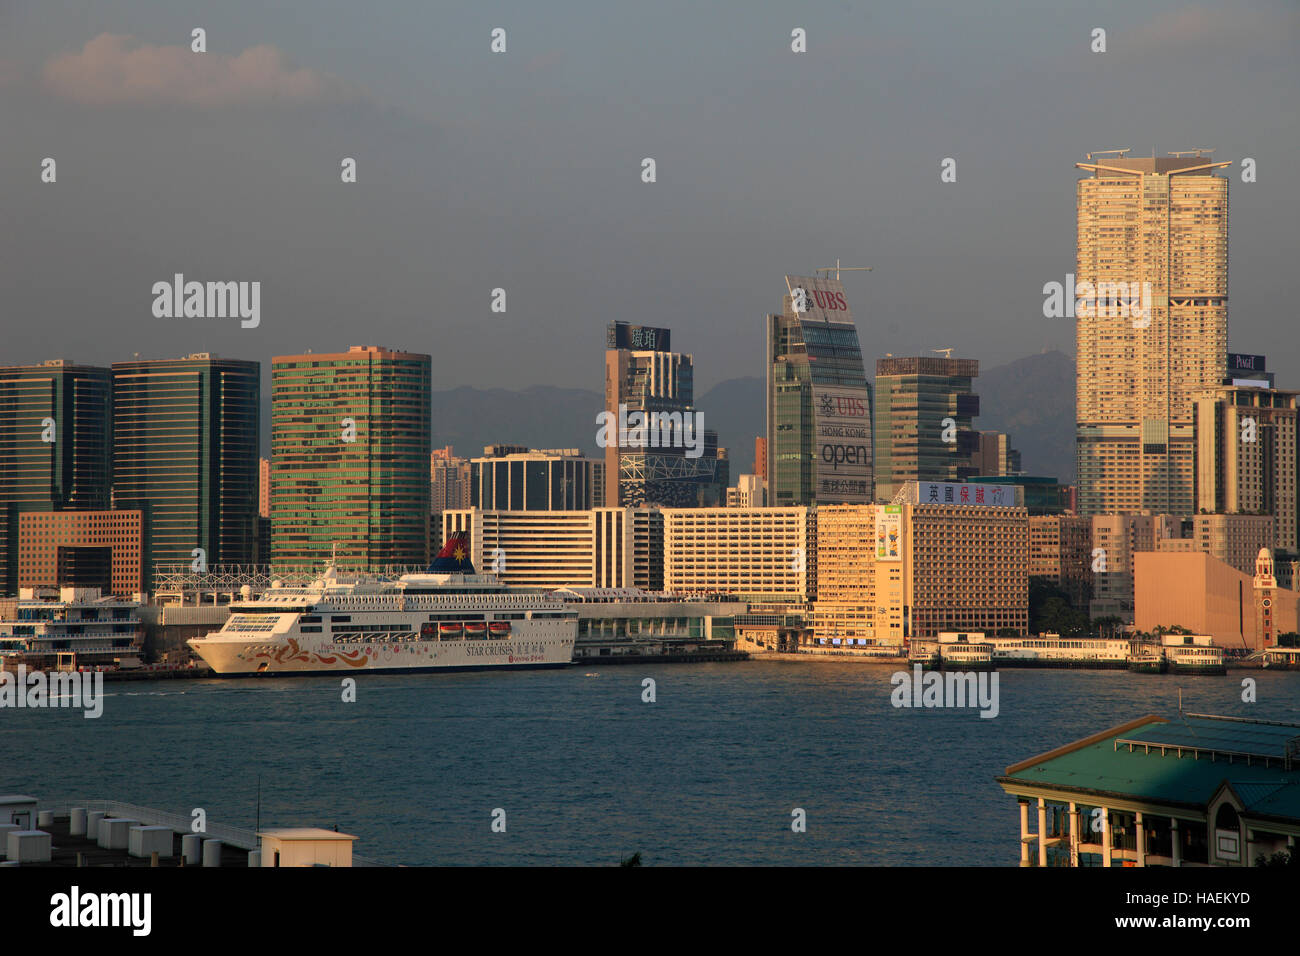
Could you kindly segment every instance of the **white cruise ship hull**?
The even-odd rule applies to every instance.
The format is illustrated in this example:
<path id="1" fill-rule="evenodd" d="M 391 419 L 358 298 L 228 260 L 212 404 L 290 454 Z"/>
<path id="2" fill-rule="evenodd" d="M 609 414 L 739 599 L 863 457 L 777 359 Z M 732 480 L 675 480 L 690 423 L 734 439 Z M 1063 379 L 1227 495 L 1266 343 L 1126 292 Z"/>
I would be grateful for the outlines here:
<path id="1" fill-rule="evenodd" d="M 218 675 L 303 675 L 331 673 L 453 671 L 563 667 L 571 663 L 575 636 L 554 625 L 538 629 L 546 632 L 533 637 L 515 636 L 505 639 L 469 640 L 417 640 L 377 642 L 372 644 L 336 643 L 314 635 L 277 637 L 269 641 L 216 632 L 188 643 Z"/>

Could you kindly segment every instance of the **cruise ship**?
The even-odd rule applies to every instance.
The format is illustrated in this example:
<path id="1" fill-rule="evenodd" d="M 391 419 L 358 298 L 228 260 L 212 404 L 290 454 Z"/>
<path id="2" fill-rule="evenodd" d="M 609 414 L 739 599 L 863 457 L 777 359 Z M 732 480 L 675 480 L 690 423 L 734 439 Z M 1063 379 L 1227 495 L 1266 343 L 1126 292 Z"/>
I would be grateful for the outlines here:
<path id="1" fill-rule="evenodd" d="M 331 562 L 320 578 L 303 587 L 273 586 L 255 598 L 247 587 L 221 629 L 186 642 L 218 675 L 357 673 L 562 667 L 571 663 L 577 631 L 577 611 L 557 596 L 508 587 L 494 576 L 477 574 L 468 558 L 468 535 L 461 531 L 451 537 L 425 574 L 406 574 L 392 581 L 339 573 Z"/>

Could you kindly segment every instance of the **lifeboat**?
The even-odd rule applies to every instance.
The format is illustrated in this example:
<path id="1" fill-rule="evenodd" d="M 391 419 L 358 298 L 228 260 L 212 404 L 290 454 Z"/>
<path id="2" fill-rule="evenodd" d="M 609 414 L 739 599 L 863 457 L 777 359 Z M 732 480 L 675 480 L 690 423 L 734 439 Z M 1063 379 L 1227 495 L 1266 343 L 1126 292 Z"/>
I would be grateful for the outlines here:
<path id="1" fill-rule="evenodd" d="M 458 622 L 441 622 L 438 627 L 439 635 L 444 638 L 451 637 L 460 637 L 463 633 L 463 625 Z"/>
<path id="2" fill-rule="evenodd" d="M 474 638 L 482 638 L 487 632 L 487 626 L 486 622 L 480 621 L 476 622 L 473 621 L 465 623 L 464 630 L 467 637 Z"/>
<path id="3" fill-rule="evenodd" d="M 489 623 L 488 630 L 492 637 L 507 637 L 511 632 L 511 626 L 509 622 L 505 621 L 494 621 Z"/>

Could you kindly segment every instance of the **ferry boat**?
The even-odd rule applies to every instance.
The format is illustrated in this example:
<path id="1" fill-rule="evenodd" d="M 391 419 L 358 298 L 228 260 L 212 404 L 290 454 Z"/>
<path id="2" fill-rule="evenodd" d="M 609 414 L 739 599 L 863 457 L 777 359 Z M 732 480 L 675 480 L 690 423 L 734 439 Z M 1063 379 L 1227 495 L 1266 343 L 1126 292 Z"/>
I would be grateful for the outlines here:
<path id="1" fill-rule="evenodd" d="M 1162 648 L 1171 673 L 1220 675 L 1226 673 L 1223 649 L 1214 645 L 1212 636 L 1205 635 L 1164 634 L 1161 639 Z"/>
<path id="2" fill-rule="evenodd" d="M 1153 674 L 1163 674 L 1168 667 L 1163 647 L 1158 645 L 1142 641 L 1132 641 L 1130 647 L 1128 665 L 1128 669 L 1134 673 Z"/>
<path id="3" fill-rule="evenodd" d="M 340 574 L 331 562 L 320 578 L 303 587 L 273 586 L 255 598 L 247 587 L 221 629 L 186 642 L 220 676 L 375 672 L 402 672 L 563 667 L 571 663 L 577 632 L 577 611 L 556 596 L 507 586 L 493 575 L 477 574 L 469 560 L 467 533 L 457 532 L 448 541 L 425 574 L 410 574 L 391 580 Z"/>
<path id="4" fill-rule="evenodd" d="M 1054 632 L 1037 636 L 1021 637 L 986 637 L 982 639 L 992 646 L 992 661 L 995 666 L 1109 669 L 1123 669 L 1128 665 L 1129 641 L 1123 638 L 1079 637 L 1062 637 Z"/>
<path id="5" fill-rule="evenodd" d="M 919 665 L 925 668 L 966 671 L 988 670 L 993 666 L 992 647 L 982 632 L 971 633 L 942 632 L 935 638 L 914 638 L 910 640 L 908 651 L 909 665 Z"/>

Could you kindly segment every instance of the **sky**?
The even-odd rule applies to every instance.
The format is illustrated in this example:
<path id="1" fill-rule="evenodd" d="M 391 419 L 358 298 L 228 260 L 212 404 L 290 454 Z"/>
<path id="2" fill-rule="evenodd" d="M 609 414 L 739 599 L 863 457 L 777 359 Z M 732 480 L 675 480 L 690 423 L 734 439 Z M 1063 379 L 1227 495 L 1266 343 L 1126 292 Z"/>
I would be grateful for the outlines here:
<path id="1" fill-rule="evenodd" d="M 0 2 L 0 303 L 4 316 L 0 365 L 62 357 L 91 364 L 209 352 L 246 360 L 367 343 L 432 354 L 434 388 L 557 385 L 601 390 L 604 327 L 612 320 L 672 327 L 674 348 L 695 355 L 697 392 L 733 377 L 763 375 L 763 315 L 780 310 L 785 276 L 836 263 L 873 269 L 843 274 L 866 359 L 948 348 L 987 367 L 1053 348 L 1073 354 L 1072 320 L 1043 317 L 1043 286 L 1074 271 L 1076 163 L 1090 150 L 1131 146 L 1133 156 L 1206 146 L 1230 166 L 1230 350 L 1266 354 L 1281 386 L 1300 386 L 1300 337 L 1290 284 L 1297 254 L 1300 58 L 1300 5 L 1293 0 L 1247 2 L 819 2 L 493 3 L 137 0 Z M 156 318 L 152 287 L 178 273 L 193 281 L 260 281 L 260 325 L 244 329 L 236 318 Z M 341 182 L 343 158 L 356 159 L 357 182 Z M 1254 159 L 1258 181 L 1242 183 L 1240 162 Z M 807 52 L 791 51 L 793 29 L 806 30 Z M 193 29 L 206 30 L 206 53 L 191 51 Z M 956 159 L 956 181 L 940 181 L 944 159 Z M 491 52 L 493 29 L 505 29 L 505 53 Z M 56 182 L 41 181 L 44 158 L 55 159 Z M 656 182 L 641 181 L 644 158 L 654 158 Z M 505 313 L 490 309 L 495 288 L 505 289 Z M 1105 29 L 1106 52 L 1092 52 L 1096 29 Z"/>

